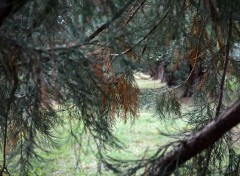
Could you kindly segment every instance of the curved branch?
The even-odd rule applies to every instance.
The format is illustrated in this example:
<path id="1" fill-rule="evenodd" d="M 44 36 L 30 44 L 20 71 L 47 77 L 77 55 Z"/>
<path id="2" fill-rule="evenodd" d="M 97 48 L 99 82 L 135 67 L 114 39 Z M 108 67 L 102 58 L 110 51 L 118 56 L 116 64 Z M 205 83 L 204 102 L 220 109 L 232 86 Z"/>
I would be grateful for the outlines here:
<path id="1" fill-rule="evenodd" d="M 78 41 L 67 43 L 69 44 L 64 43 L 63 45 L 55 46 L 56 47 L 39 48 L 40 47 L 33 48 L 34 50 L 42 52 L 48 52 L 58 50 L 67 50 L 73 48 L 77 48 L 83 46 L 83 45 L 91 43 L 94 38 L 95 38 L 101 33 L 105 30 L 111 25 L 113 24 L 113 22 L 120 18 L 126 11 L 136 0 L 130 0 L 117 12 L 116 13 L 111 19 L 102 25 L 94 31 L 89 36 L 85 38 L 83 42 L 82 41 Z"/>
<path id="2" fill-rule="evenodd" d="M 97 36 L 104 30 L 110 26 L 114 21 L 120 17 L 121 17 L 121 16 L 129 7 L 134 1 L 131 0 L 129 1 L 114 15 L 112 19 L 101 26 L 88 37 L 85 40 L 85 42 L 89 42 Z"/>
<path id="3" fill-rule="evenodd" d="M 218 102 L 216 110 L 216 115 L 217 117 L 220 113 L 220 109 L 221 110 L 223 94 L 224 88 L 225 79 L 227 71 L 229 59 L 230 45 L 230 43 L 232 35 L 232 11 L 230 11 L 229 22 L 228 30 L 228 34 L 226 48 L 225 59 L 224 64 L 224 68 L 222 77 L 221 82 L 220 89 Z"/>
<path id="4" fill-rule="evenodd" d="M 191 158 L 200 153 L 205 149 L 206 149 L 212 145 L 218 140 L 226 133 L 232 128 L 240 123 L 240 117 L 239 119 L 240 109 L 240 99 L 239 99 L 234 103 L 220 115 L 211 122 L 205 127 L 197 133 L 192 135 L 186 140 L 176 149 L 169 152 L 163 157 L 159 158 L 157 162 L 152 166 L 147 169 L 145 173 L 147 175 L 159 175 L 168 176 L 172 174 L 176 168 L 177 168 Z"/>

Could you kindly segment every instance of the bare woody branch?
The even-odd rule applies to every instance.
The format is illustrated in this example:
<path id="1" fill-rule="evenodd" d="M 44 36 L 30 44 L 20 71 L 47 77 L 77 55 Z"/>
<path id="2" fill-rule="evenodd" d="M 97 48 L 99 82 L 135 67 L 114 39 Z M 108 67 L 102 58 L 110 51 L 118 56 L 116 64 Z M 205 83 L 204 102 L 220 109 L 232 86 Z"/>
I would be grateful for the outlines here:
<path id="1" fill-rule="evenodd" d="M 159 158 L 155 165 L 148 168 L 145 173 L 147 175 L 158 175 L 167 176 L 172 174 L 176 168 L 180 166 L 188 160 L 193 157 L 200 153 L 205 149 L 206 149 L 212 145 L 217 141 L 225 134 L 232 129 L 232 128 L 240 123 L 240 99 L 239 99 L 234 103 L 214 120 L 201 130 L 197 133 L 192 135 L 186 140 L 176 149 L 167 153 L 164 157 Z"/>

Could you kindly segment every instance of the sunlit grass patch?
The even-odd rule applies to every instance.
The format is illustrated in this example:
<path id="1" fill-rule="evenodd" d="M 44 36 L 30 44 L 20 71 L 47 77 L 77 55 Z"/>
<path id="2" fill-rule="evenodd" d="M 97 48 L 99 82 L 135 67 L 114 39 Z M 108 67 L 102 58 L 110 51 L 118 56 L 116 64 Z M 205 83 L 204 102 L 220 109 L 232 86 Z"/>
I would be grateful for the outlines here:
<path id="1" fill-rule="evenodd" d="M 165 83 L 161 83 L 160 80 L 152 80 L 150 79 L 146 80 L 140 79 L 136 79 L 136 82 L 137 84 L 140 89 L 151 89 L 160 88 L 166 86 L 166 85 Z"/>

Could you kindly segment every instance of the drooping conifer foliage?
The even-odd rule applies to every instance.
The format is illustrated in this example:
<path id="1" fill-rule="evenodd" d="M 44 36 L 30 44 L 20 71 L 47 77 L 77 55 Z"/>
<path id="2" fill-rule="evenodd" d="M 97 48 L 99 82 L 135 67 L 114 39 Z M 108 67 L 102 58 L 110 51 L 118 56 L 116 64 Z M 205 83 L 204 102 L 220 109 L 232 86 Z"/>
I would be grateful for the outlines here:
<path id="1" fill-rule="evenodd" d="M 230 102 L 239 96 L 238 87 L 239 83 L 239 60 L 238 55 L 239 25 L 238 10 L 240 6 L 237 1 L 210 1 L 181 1 L 177 2 L 173 1 L 162 2 L 158 1 L 146 2 L 143 6 L 142 18 L 146 18 L 147 23 L 154 23 L 147 27 L 148 31 L 141 41 L 139 40 L 142 45 L 141 59 L 145 60 L 155 54 L 155 59 L 160 53 L 164 54 L 161 60 L 166 68 L 165 80 L 171 82 L 172 87 L 163 90 L 157 99 L 157 110 L 161 119 L 174 118 L 183 118 L 187 123 L 187 130 L 183 131 L 173 136 L 179 136 L 179 141 L 172 145 L 168 145 L 159 149 L 155 155 L 147 160 L 133 161 L 135 166 L 125 170 L 131 161 L 122 164 L 124 172 L 129 175 L 137 173 L 141 167 L 144 170 L 142 175 L 171 175 L 177 168 L 176 175 L 213 175 L 220 174 L 233 175 L 239 173 L 239 158 L 235 148 L 237 145 L 234 141 L 238 135 L 237 128 L 231 131 L 227 130 L 223 133 L 219 130 L 215 130 L 215 135 L 219 135 L 217 142 L 205 133 L 210 127 L 204 127 L 212 120 L 217 121 L 220 114 Z M 179 107 L 179 101 L 181 97 L 191 97 L 194 99 L 194 106 L 191 111 L 182 114 Z M 238 117 L 238 106 L 232 109 L 236 121 Z M 224 129 L 227 125 L 225 121 L 220 129 Z M 196 139 L 199 143 L 192 142 Z M 144 22 L 140 24 L 148 26 Z M 199 137 L 203 134 L 204 138 Z M 154 11 L 155 16 L 151 14 Z M 203 147 L 205 150 L 199 149 Z M 214 144 L 209 141 L 214 141 Z"/>
<path id="2" fill-rule="evenodd" d="M 10 173 L 7 168 L 10 162 L 17 159 L 20 167 L 19 172 L 23 175 L 27 174 L 31 158 L 36 157 L 35 148 L 43 148 L 47 145 L 54 145 L 54 136 L 52 136 L 52 128 L 65 122 L 58 112 L 66 112 L 69 119 L 79 121 L 84 125 L 85 131 L 89 132 L 100 143 L 113 144 L 117 142 L 111 134 L 111 126 L 117 113 L 124 121 L 128 116 L 137 116 L 138 90 L 131 77 L 131 70 L 127 69 L 128 65 L 123 63 L 120 71 L 114 69 L 111 63 L 110 51 L 114 51 L 117 46 L 111 43 L 114 39 L 109 35 L 99 35 L 108 30 L 116 30 L 112 23 L 121 16 L 131 3 L 121 4 L 117 1 L 110 6 L 99 1 L 46 1 L 18 1 L 8 2 L 1 1 L 1 8 L 7 12 L 0 16 L 3 22 L 1 26 L 1 105 L 1 139 L 3 159 L 0 173 Z M 124 59 L 123 55 L 119 60 Z"/>
<path id="3" fill-rule="evenodd" d="M 150 64 L 161 56 L 159 63 L 164 63 L 165 80 L 172 86 L 166 88 L 156 97 L 157 103 L 157 110 L 161 118 L 184 118 L 188 125 L 188 131 L 181 131 L 181 138 L 175 143 L 162 148 L 151 158 L 145 160 L 123 163 L 119 164 L 116 160 L 103 157 L 104 163 L 116 172 L 123 174 L 130 174 L 141 173 L 147 175 L 169 175 L 176 170 L 175 174 L 181 175 L 212 175 L 216 174 L 235 175 L 239 174 L 239 159 L 234 141 L 238 137 L 237 129 L 230 131 L 232 127 L 239 123 L 236 119 L 238 115 L 238 103 L 233 104 L 228 115 L 220 115 L 228 104 L 239 96 L 239 38 L 239 20 L 240 3 L 236 0 L 231 1 L 223 0 L 169 0 L 165 1 L 155 0 L 128 1 L 116 0 L 71 0 L 67 1 L 47 0 L 22 0 L 0 0 L 0 107 L 0 122 L 2 155 L 1 174 L 11 172 L 8 168 L 12 161 L 18 161 L 20 175 L 27 175 L 32 158 L 37 157 L 34 149 L 56 144 L 51 130 L 56 126 L 65 123 L 60 114 L 62 112 L 66 113 L 69 121 L 76 121 L 82 123 L 86 132 L 90 133 L 99 145 L 117 145 L 117 139 L 111 134 L 112 127 L 117 117 L 126 120 L 131 117 L 136 117 L 138 112 L 138 98 L 139 92 L 132 75 L 134 69 L 138 69 L 137 63 Z M 194 105 L 191 111 L 184 114 L 180 112 L 179 98 L 191 96 L 194 100 Z M 194 135 L 204 136 L 205 131 L 216 134 L 211 139 L 198 138 Z M 228 128 L 221 128 L 221 119 L 226 119 L 230 116 Z M 204 128 L 211 120 L 217 120 L 212 126 Z M 214 125 L 221 129 L 221 135 L 217 135 Z M 191 142 L 190 133 L 197 142 Z M 203 145 L 194 152 L 194 146 Z M 191 149 L 187 155 L 185 146 Z"/>

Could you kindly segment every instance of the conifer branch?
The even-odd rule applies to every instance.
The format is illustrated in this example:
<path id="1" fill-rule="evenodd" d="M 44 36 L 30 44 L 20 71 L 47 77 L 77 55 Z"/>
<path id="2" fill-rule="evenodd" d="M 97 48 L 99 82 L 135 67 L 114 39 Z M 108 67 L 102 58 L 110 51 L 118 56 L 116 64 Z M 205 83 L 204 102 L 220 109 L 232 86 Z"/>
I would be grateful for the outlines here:
<path id="1" fill-rule="evenodd" d="M 0 0 L 0 26 L 1 26 L 4 20 L 10 13 L 13 7 L 13 3 L 12 1 L 14 0 L 9 1 L 11 0 Z"/>
<path id="2" fill-rule="evenodd" d="M 138 40 L 138 42 L 131 47 L 120 53 L 116 54 L 110 54 L 113 56 L 120 56 L 127 53 L 131 51 L 137 46 L 139 46 L 139 44 L 140 44 L 150 36 L 157 28 L 163 21 L 167 16 L 170 10 L 171 9 L 168 9 L 160 20 L 158 21 L 157 22 L 149 31 L 148 33 L 143 36 L 143 37 Z"/>
<path id="3" fill-rule="evenodd" d="M 89 42 L 102 32 L 104 30 L 111 25 L 114 21 L 120 17 L 121 17 L 121 16 L 128 8 L 134 1 L 131 0 L 129 1 L 114 15 L 112 19 L 101 26 L 94 32 L 88 37 L 85 40 L 85 42 Z"/>
<path id="4" fill-rule="evenodd" d="M 85 38 L 86 39 L 82 42 L 83 41 L 78 41 L 72 42 L 65 44 L 53 47 L 41 48 L 38 47 L 34 48 L 37 51 L 43 51 L 47 52 L 51 51 L 62 50 L 74 48 L 77 48 L 83 46 L 84 44 L 88 44 L 96 37 L 102 32 L 106 29 L 116 20 L 122 16 L 122 15 L 129 7 L 134 1 L 130 0 L 108 21 L 95 30 L 92 34 Z"/>
<path id="5" fill-rule="evenodd" d="M 220 113 L 221 108 L 222 104 L 222 100 L 223 96 L 224 88 L 225 79 L 227 71 L 229 59 L 230 44 L 232 33 L 232 11 L 230 11 L 229 21 L 228 34 L 227 42 L 226 47 L 225 59 L 224 64 L 224 68 L 222 77 L 220 87 L 219 97 L 217 106 L 216 111 L 216 115 L 217 117 Z"/>
<path id="6" fill-rule="evenodd" d="M 211 146 L 217 141 L 226 133 L 232 128 L 240 123 L 240 117 L 239 119 L 240 109 L 240 99 L 235 102 L 227 109 L 216 118 L 210 122 L 210 123 L 197 133 L 192 135 L 187 139 L 178 147 L 176 149 L 169 152 L 163 157 L 159 158 L 157 162 L 152 166 L 149 167 L 145 172 L 146 175 L 157 175 L 168 176 L 172 174 L 174 170 L 186 162 L 186 161 L 200 153 L 205 149 Z"/>
<path id="7" fill-rule="evenodd" d="M 5 19 L 6 18 L 12 13 L 16 11 L 21 7 L 28 1 L 26 0 L 0 0 L 0 27 Z"/>

